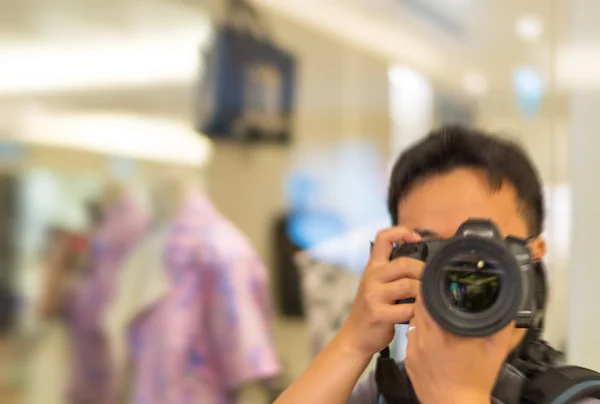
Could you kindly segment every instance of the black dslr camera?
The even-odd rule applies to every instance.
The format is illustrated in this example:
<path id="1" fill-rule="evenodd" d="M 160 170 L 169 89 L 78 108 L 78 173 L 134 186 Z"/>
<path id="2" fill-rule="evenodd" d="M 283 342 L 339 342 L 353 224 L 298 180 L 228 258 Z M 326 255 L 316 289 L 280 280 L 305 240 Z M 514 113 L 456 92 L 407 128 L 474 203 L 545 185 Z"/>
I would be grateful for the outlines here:
<path id="1" fill-rule="evenodd" d="M 460 336 L 479 337 L 494 334 L 514 320 L 519 328 L 541 328 L 546 291 L 545 274 L 540 262 L 534 262 L 526 240 L 510 236 L 503 238 L 495 225 L 490 220 L 470 219 L 463 223 L 452 238 L 427 240 L 419 243 L 396 244 L 390 258 L 409 257 L 426 262 L 422 278 L 422 293 L 423 303 L 433 318 L 446 330 Z M 413 298 L 398 303 L 414 302 Z"/>

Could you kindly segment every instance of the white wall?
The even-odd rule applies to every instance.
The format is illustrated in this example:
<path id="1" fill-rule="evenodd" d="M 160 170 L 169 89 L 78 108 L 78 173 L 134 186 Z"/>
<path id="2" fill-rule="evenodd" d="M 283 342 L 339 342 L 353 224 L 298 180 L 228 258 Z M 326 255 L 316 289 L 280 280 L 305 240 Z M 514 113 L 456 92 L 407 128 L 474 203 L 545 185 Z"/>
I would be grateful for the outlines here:
<path id="1" fill-rule="evenodd" d="M 548 247 L 545 261 L 548 271 L 550 286 L 550 295 L 548 305 L 545 338 L 557 348 L 564 348 L 567 336 L 568 312 L 568 262 L 570 253 L 568 232 L 570 227 L 569 182 L 568 154 L 569 150 L 569 129 L 567 125 L 568 110 L 561 100 L 549 95 L 542 107 L 538 116 L 534 118 L 526 118 L 519 115 L 515 103 L 506 98 L 498 99 L 492 94 L 480 104 L 480 119 L 478 123 L 483 128 L 500 133 L 518 142 L 527 150 L 539 172 L 546 190 L 546 211 L 547 217 L 544 234 Z"/>
<path id="2" fill-rule="evenodd" d="M 598 230 L 600 226 L 600 193 L 598 189 L 598 183 L 600 139 L 597 134 L 600 129 L 600 92 L 598 87 L 590 84 L 572 91 L 570 126 L 571 131 L 570 174 L 573 210 L 572 243 L 569 283 L 569 322 L 567 351 L 568 359 L 577 365 L 589 367 L 597 371 L 600 370 L 600 303 L 598 290 L 600 286 L 600 250 L 598 246 Z M 600 3 L 594 0 L 573 0 L 572 4 L 573 12 L 571 41 L 579 43 L 597 45 L 600 41 L 600 29 L 596 17 L 600 12 Z M 598 55 L 597 48 L 590 56 Z"/>

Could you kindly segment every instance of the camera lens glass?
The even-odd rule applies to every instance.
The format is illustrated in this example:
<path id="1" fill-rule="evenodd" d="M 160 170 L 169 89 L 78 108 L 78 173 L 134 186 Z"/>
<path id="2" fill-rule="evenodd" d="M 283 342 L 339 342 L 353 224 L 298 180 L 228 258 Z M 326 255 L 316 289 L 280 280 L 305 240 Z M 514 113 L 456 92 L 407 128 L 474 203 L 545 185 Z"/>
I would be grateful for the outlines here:
<path id="1" fill-rule="evenodd" d="M 463 254 L 454 257 L 448 261 L 443 267 L 443 287 L 446 300 L 451 307 L 466 313 L 480 313 L 489 309 L 497 300 L 500 290 L 500 276 L 502 268 L 499 268 L 498 262 L 488 257 L 476 254 Z"/>

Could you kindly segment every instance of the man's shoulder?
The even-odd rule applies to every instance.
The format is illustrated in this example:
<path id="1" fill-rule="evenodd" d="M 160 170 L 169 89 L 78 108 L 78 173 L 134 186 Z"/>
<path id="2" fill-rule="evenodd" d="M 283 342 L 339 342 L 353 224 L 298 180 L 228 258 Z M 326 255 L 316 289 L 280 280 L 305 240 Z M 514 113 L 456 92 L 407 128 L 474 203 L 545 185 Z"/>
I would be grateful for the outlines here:
<path id="1" fill-rule="evenodd" d="M 375 377 L 375 373 L 371 372 L 364 381 L 358 384 L 353 391 L 348 401 L 348 404 L 377 404 L 379 401 L 379 393 Z M 574 402 L 574 404 L 600 404 L 600 399 L 594 398 L 583 398 Z"/>

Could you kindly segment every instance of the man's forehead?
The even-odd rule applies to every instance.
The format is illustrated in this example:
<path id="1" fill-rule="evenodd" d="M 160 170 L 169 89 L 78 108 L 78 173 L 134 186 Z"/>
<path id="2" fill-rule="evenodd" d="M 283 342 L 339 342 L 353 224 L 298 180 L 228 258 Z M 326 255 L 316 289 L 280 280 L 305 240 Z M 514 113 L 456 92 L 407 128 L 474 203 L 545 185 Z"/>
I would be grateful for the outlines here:
<path id="1" fill-rule="evenodd" d="M 436 230 L 432 229 L 423 228 L 417 227 L 411 228 L 422 237 L 425 238 L 433 238 L 440 237 L 440 235 Z"/>
<path id="2" fill-rule="evenodd" d="M 492 190 L 486 180 L 475 173 L 469 171 L 452 173 L 442 176 L 434 177 L 414 188 L 401 201 L 398 207 L 398 213 L 399 223 L 412 229 L 417 229 L 428 237 L 451 237 L 463 222 L 471 218 L 491 219 L 503 234 L 524 237 L 528 236 L 525 221 L 520 213 L 516 193 L 511 185 L 505 184 L 498 190 Z"/>
<path id="3" fill-rule="evenodd" d="M 475 216 L 466 216 L 455 223 L 450 223 L 447 221 L 438 223 L 429 227 L 412 226 L 403 222 L 399 223 L 413 230 L 424 238 L 426 239 L 439 238 L 448 238 L 453 236 L 461 225 L 466 221 L 470 219 L 476 219 L 491 220 L 498 228 L 501 234 L 506 235 L 519 235 L 515 233 L 516 226 L 508 221 L 498 221 L 491 217 Z"/>

